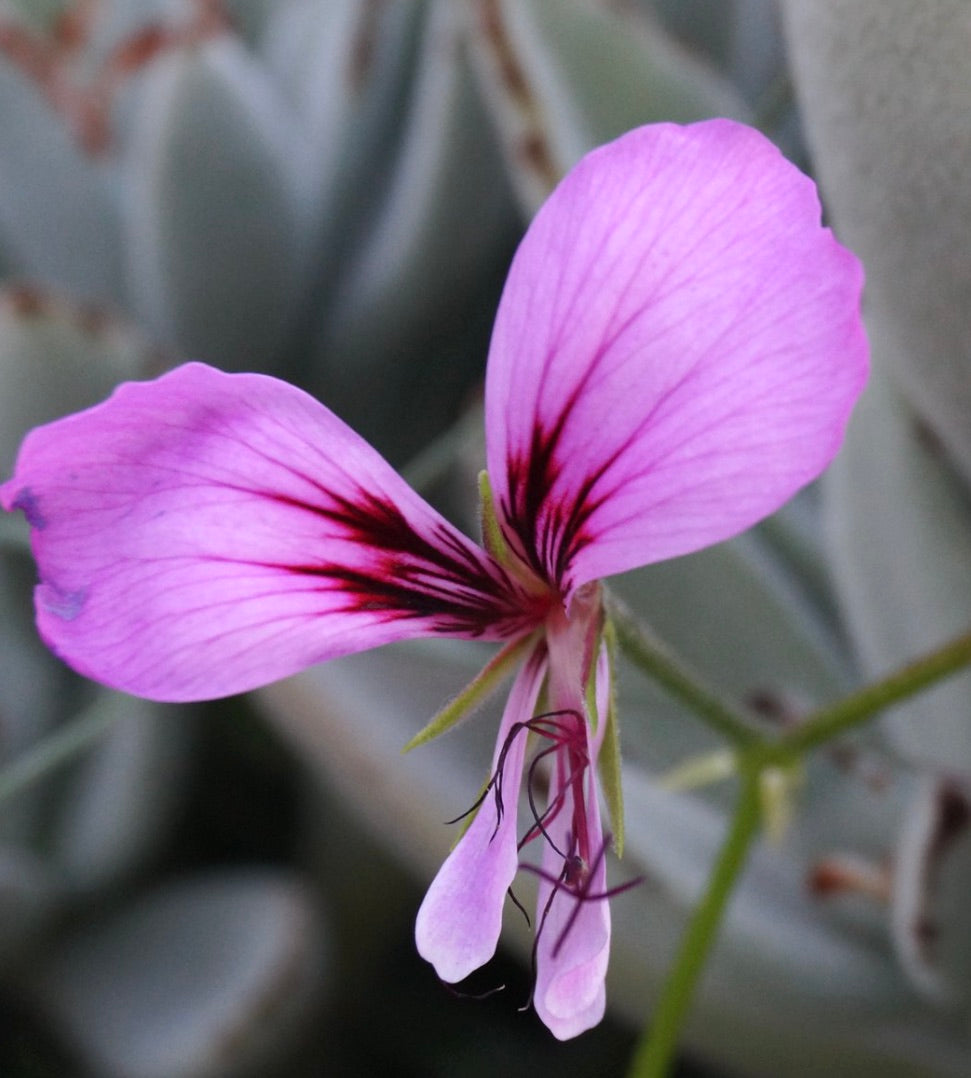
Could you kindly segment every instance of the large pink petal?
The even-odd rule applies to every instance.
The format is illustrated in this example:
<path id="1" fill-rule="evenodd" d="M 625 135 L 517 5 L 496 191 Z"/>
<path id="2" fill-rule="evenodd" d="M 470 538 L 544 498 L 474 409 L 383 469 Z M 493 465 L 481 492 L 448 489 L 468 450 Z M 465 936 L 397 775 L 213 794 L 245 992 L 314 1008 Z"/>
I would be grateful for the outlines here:
<path id="1" fill-rule="evenodd" d="M 26 510 L 41 580 L 36 594 L 39 629 L 51 647 L 77 670 L 109 685 L 152 698 L 174 700 L 213 697 L 247 689 L 294 672 L 311 663 L 405 637 L 434 633 L 497 637 L 516 632 L 523 618 L 513 587 L 488 557 L 434 512 L 371 448 L 322 405 L 288 384 L 260 375 L 230 375 L 193 363 L 150 383 L 127 383 L 101 406 L 35 430 L 25 439 L 13 478 L 0 489 L 3 507 Z"/>
<path id="2" fill-rule="evenodd" d="M 528 561 L 567 591 L 587 581 L 699 548 L 733 535 L 775 509 L 826 466 L 840 444 L 848 414 L 866 379 L 867 349 L 859 314 L 862 274 L 858 262 L 821 226 L 816 188 L 759 133 L 729 120 L 716 120 L 685 127 L 662 125 L 641 128 L 590 154 L 568 175 L 535 218 L 515 257 L 499 309 L 489 359 L 487 394 L 488 463 L 492 484 L 509 532 Z"/>
<path id="3" fill-rule="evenodd" d="M 499 814 L 493 790 L 489 794 L 466 831 L 440 869 L 419 910 L 416 923 L 416 942 L 419 953 L 434 965 L 439 977 L 451 984 L 462 980 L 492 958 L 500 935 L 506 894 L 518 870 L 517 811 L 527 738 L 525 728 L 509 741 L 516 724 L 531 719 L 547 665 L 542 653 L 536 651 L 517 676 L 505 708 L 492 765 L 493 776 L 504 754 L 501 789 L 503 811 Z"/>

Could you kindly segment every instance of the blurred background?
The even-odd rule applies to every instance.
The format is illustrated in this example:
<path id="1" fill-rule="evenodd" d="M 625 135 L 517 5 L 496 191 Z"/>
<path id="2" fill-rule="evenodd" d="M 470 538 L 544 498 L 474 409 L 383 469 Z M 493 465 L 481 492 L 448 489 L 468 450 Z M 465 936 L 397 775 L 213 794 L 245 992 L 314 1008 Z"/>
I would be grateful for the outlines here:
<path id="1" fill-rule="evenodd" d="M 966 180 L 971 151 L 971 9 L 957 0 L 0 0 L 0 462 L 5 477 L 29 427 L 101 400 L 122 379 L 150 377 L 188 358 L 285 377 L 319 397 L 370 440 L 454 521 L 476 534 L 475 475 L 482 462 L 481 384 L 493 312 L 517 238 L 559 177 L 587 150 L 641 123 L 731 116 L 756 125 L 820 182 L 828 221 L 865 262 L 874 374 L 840 458 L 823 483 L 754 531 L 726 545 L 616 580 L 617 592 L 728 697 L 781 724 L 967 629 L 971 604 L 971 189 Z M 435 640 L 341 660 L 249 696 L 184 709 L 117 696 L 72 675 L 39 644 L 32 622 L 33 569 L 23 520 L 0 520 L 0 1074 L 14 1078 L 201 1078 L 337 1076 L 622 1075 L 724 829 L 732 784 L 672 793 L 657 777 L 720 743 L 634 670 L 621 670 L 628 850 L 617 879 L 643 874 L 646 882 L 617 899 L 607 1022 L 574 1042 L 557 1044 L 529 1011 L 529 932 L 511 915 L 506 946 L 470 992 L 507 986 L 484 1001 L 455 997 L 413 952 L 413 915 L 453 836 L 443 823 L 466 808 L 488 765 L 493 714 L 403 758 L 399 749 L 482 664 L 488 650 Z M 759 845 L 737 892 L 685 1037 L 683 1076 L 951 1076 L 971 1074 L 971 682 L 963 675 L 808 762 L 795 787 L 795 813 L 784 837 Z M 55 737 L 76 739 L 67 761 L 29 782 L 20 768 Z"/>

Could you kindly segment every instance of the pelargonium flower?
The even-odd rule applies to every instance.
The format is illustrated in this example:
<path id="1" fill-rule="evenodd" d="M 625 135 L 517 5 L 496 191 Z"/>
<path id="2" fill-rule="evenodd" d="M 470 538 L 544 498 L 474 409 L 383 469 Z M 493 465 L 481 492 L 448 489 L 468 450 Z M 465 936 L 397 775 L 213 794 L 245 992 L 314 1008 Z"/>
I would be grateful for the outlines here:
<path id="1" fill-rule="evenodd" d="M 865 379 L 868 359 L 858 311 L 862 277 L 858 262 L 821 226 L 816 188 L 756 132 L 728 120 L 641 128 L 588 155 L 566 177 L 534 219 L 514 258 L 496 319 L 486 378 L 487 477 L 483 490 L 484 549 L 470 541 L 415 493 L 374 450 L 321 404 L 280 380 L 188 364 L 152 382 L 122 385 L 107 402 L 29 433 L 12 478 L 0 490 L 3 506 L 27 513 L 40 579 L 35 595 L 39 629 L 49 646 L 80 672 L 121 690 L 161 700 L 195 700 L 251 689 L 320 661 L 401 639 L 441 634 L 505 643 L 476 684 L 481 689 L 519 663 L 499 729 L 491 777 L 477 812 L 430 888 L 416 921 L 417 947 L 446 981 L 458 982 L 491 958 L 498 941 L 503 905 L 526 843 L 541 843 L 534 1006 L 556 1037 L 571 1037 L 602 1017 L 610 928 L 596 764 L 611 731 L 609 658 L 599 580 L 724 540 L 773 511 L 824 468 L 839 446 L 848 415 Z M 529 806 L 522 831 L 516 813 L 523 784 Z"/>

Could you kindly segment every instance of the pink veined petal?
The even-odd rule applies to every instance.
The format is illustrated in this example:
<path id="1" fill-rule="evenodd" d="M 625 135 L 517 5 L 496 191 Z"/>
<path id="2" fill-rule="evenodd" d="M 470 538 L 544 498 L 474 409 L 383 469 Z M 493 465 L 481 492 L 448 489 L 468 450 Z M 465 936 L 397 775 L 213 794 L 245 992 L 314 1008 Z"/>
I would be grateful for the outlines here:
<path id="1" fill-rule="evenodd" d="M 586 775 L 586 819 L 592 854 L 596 856 L 589 879 L 583 884 L 586 898 L 578 899 L 561 885 L 555 892 L 549 878 L 557 878 L 563 870 L 563 859 L 550 844 L 545 845 L 542 864 L 545 876 L 540 879 L 537 902 L 537 922 L 539 934 L 536 946 L 536 979 L 534 1005 L 538 1016 L 557 1038 L 563 1040 L 576 1036 L 599 1023 L 605 1010 L 605 979 L 609 958 L 611 928 L 609 904 L 606 895 L 607 890 L 604 840 L 595 784 L 595 765 L 592 758 L 591 766 Z M 573 796 L 569 787 L 562 787 L 563 771 L 556 767 L 550 798 L 556 798 L 562 789 L 564 794 L 563 810 L 548 825 L 549 835 L 560 850 L 568 850 L 571 844 L 570 825 L 573 813 Z"/>
<path id="2" fill-rule="evenodd" d="M 528 733 L 524 729 L 511 741 L 505 755 L 501 777 L 502 813 L 498 815 L 494 792 L 490 791 L 471 824 L 441 867 L 427 893 L 417 915 L 415 933 L 418 952 L 434 966 L 439 977 L 449 983 L 459 982 L 492 958 L 499 939 L 506 893 L 518 869 L 517 809 Z M 539 647 L 517 674 L 503 714 L 491 771 L 495 775 L 503 750 L 516 724 L 531 719 L 546 670 L 545 652 Z"/>
<path id="3" fill-rule="evenodd" d="M 256 687 L 318 661 L 402 638 L 435 633 L 495 638 L 517 632 L 524 617 L 512 584 L 487 556 L 423 502 L 375 451 L 321 404 L 288 384 L 261 375 L 230 375 L 193 363 L 151 382 L 125 384 L 104 404 L 35 430 L 24 441 L 13 478 L 0 488 L 3 508 L 26 511 L 41 580 L 35 595 L 39 630 L 51 647 L 78 671 L 122 690 L 165 701 L 210 698 Z"/>
<path id="4" fill-rule="evenodd" d="M 492 486 L 509 535 L 529 563 L 567 594 L 582 583 L 706 546 L 738 533 L 779 506 L 825 467 L 841 443 L 845 422 L 867 376 L 867 348 L 859 313 L 862 272 L 856 259 L 821 226 L 816 187 L 756 131 L 731 121 L 715 120 L 689 126 L 657 125 L 638 129 L 588 155 L 562 182 L 534 220 L 515 257 L 500 305 L 490 350 L 486 392 L 488 464 Z"/>

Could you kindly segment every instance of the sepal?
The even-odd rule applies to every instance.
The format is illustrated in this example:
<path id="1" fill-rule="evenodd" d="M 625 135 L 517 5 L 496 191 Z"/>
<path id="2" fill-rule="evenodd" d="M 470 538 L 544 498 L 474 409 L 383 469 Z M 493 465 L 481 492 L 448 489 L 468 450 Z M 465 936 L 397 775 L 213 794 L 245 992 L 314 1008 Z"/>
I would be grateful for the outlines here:
<path id="1" fill-rule="evenodd" d="M 406 753 L 439 737 L 450 730 L 470 713 L 484 703 L 498 687 L 521 663 L 537 643 L 537 634 L 531 634 L 504 646 L 485 666 L 475 678 L 443 707 L 424 727 L 407 742 L 401 752 Z"/>

